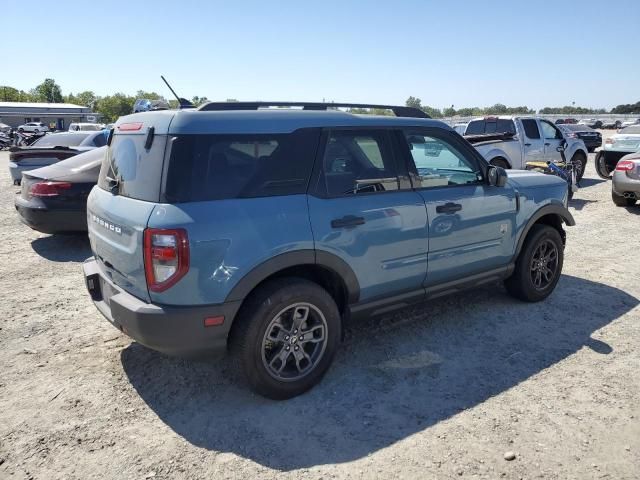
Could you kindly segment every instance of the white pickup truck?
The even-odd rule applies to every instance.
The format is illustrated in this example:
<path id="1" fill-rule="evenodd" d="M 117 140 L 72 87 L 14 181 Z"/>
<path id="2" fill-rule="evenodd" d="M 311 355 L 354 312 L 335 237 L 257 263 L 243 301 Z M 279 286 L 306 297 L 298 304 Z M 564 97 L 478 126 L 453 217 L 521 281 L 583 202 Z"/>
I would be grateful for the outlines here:
<path id="1" fill-rule="evenodd" d="M 587 148 L 582 140 L 574 138 L 568 138 L 551 122 L 541 118 L 521 116 L 493 116 L 470 120 L 463 135 L 481 154 L 489 163 L 505 168 L 524 169 L 527 162 L 553 161 L 558 162 L 562 161 L 558 148 L 563 140 L 567 142 L 565 153 L 566 158 L 572 160 L 576 167 L 576 174 L 578 181 L 582 176 L 587 163 L 588 153 Z"/>

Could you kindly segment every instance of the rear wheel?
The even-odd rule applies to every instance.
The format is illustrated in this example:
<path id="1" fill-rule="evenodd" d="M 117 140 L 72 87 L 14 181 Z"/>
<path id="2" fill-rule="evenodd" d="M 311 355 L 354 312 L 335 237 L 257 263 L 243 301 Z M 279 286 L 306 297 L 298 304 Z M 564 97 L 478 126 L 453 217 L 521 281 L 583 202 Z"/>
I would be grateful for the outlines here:
<path id="1" fill-rule="evenodd" d="M 270 281 L 258 288 L 247 300 L 240 313 L 230 342 L 232 354 L 252 389 L 263 396 L 274 399 L 287 399 L 305 392 L 319 382 L 329 367 L 338 348 L 341 331 L 341 317 L 335 302 L 328 292 L 315 283 L 299 278 L 284 278 Z"/>
<path id="2" fill-rule="evenodd" d="M 635 205 L 637 199 L 633 198 L 626 198 L 617 194 L 613 191 L 612 192 L 612 198 L 613 202 L 615 205 L 620 207 L 631 206 Z"/>
<path id="3" fill-rule="evenodd" d="M 543 300 L 553 292 L 561 274 L 563 263 L 563 243 L 559 232 L 554 228 L 548 225 L 537 224 L 532 227 L 526 239 L 516 263 L 514 273 L 505 282 L 505 287 L 511 295 L 521 300 L 529 302 L 535 302 Z"/>
<path id="4" fill-rule="evenodd" d="M 595 162 L 595 168 L 598 175 L 602 178 L 608 180 L 611 178 L 611 173 L 608 168 L 605 161 L 605 154 L 601 151 L 596 155 Z"/>
<path id="5" fill-rule="evenodd" d="M 506 169 L 509 169 L 510 167 L 508 163 L 504 158 L 499 157 L 491 160 L 490 163 L 492 165 Z"/>
<path id="6" fill-rule="evenodd" d="M 582 152 L 576 152 L 572 158 L 572 162 L 574 166 L 576 174 L 576 179 L 578 183 L 581 180 L 584 174 L 586 168 L 587 160 L 586 155 Z"/>

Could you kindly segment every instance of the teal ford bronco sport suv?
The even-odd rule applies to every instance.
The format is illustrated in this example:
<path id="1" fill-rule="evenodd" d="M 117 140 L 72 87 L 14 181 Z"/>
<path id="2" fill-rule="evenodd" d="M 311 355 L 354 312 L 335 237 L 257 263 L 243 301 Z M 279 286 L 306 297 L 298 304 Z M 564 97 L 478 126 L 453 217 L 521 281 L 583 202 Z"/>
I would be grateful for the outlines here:
<path id="1" fill-rule="evenodd" d="M 349 105 L 295 104 L 303 108 L 264 108 L 294 104 L 238 103 L 209 103 L 195 110 L 145 112 L 122 117 L 112 131 L 98 183 L 89 196 L 87 210 L 92 256 L 84 265 L 85 283 L 98 310 L 115 326 L 141 344 L 170 355 L 192 355 L 230 350 L 253 390 L 279 400 L 297 395 L 317 384 L 330 365 L 339 345 L 344 323 L 356 315 L 374 315 L 488 282 L 503 280 L 509 293 L 524 301 L 541 301 L 553 291 L 561 274 L 565 236 L 562 224 L 575 225 L 567 206 L 567 185 L 557 177 L 490 166 L 469 143 L 442 122 L 430 120 L 423 112 L 405 107 L 388 107 L 396 116 L 355 115 L 335 108 Z"/>

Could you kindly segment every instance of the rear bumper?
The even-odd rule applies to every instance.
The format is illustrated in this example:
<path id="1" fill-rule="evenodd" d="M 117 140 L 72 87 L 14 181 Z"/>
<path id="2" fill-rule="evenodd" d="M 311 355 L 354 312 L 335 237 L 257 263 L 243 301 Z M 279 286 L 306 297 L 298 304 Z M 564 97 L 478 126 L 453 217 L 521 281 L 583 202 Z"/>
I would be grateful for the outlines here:
<path id="1" fill-rule="evenodd" d="M 14 202 L 17 211 L 22 222 L 31 228 L 40 232 L 50 234 L 69 232 L 78 232 L 87 231 L 86 210 L 63 210 L 49 209 L 45 207 L 39 207 L 31 205 L 28 201 L 17 195 Z"/>
<path id="2" fill-rule="evenodd" d="M 634 179 L 627 176 L 626 172 L 620 171 L 614 171 L 612 177 L 612 189 L 617 195 L 623 196 L 626 192 L 627 194 L 631 193 L 635 194 L 635 198 L 640 198 L 640 179 Z"/>
<path id="3" fill-rule="evenodd" d="M 191 357 L 225 353 L 230 328 L 241 302 L 230 302 L 218 305 L 183 307 L 149 304 L 133 296 L 111 282 L 102 272 L 95 259 L 91 258 L 82 265 L 86 284 L 94 304 L 107 320 L 118 329 L 141 344 L 166 354 L 176 356 Z M 204 327 L 204 318 L 224 315 L 224 323 L 218 326 Z"/>
<path id="4" fill-rule="evenodd" d="M 602 145 L 602 140 L 601 138 L 593 139 L 586 139 L 582 139 L 587 148 L 594 148 L 601 147 Z"/>

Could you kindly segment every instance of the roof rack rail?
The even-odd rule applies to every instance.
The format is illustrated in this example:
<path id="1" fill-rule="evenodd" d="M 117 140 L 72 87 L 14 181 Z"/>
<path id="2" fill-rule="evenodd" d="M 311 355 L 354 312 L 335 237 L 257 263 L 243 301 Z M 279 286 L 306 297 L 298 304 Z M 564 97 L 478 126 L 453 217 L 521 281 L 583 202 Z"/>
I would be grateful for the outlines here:
<path id="1" fill-rule="evenodd" d="M 415 107 L 384 105 L 345 103 L 302 102 L 275 102 L 258 101 L 254 102 L 209 102 L 199 107 L 198 110 L 203 111 L 219 111 L 242 110 L 256 110 L 260 108 L 275 107 L 302 107 L 303 110 L 326 110 L 332 108 L 348 108 L 381 109 L 390 110 L 398 117 L 432 118 L 423 111 Z"/>

